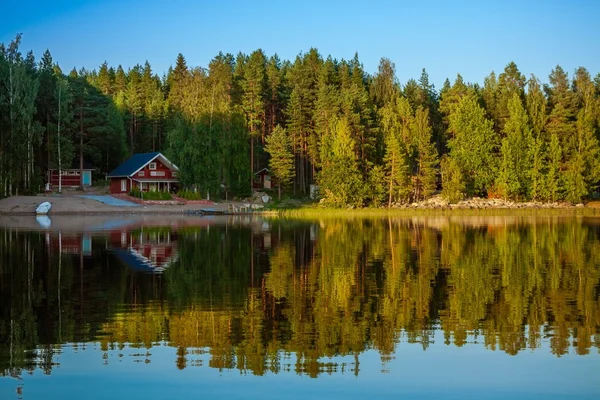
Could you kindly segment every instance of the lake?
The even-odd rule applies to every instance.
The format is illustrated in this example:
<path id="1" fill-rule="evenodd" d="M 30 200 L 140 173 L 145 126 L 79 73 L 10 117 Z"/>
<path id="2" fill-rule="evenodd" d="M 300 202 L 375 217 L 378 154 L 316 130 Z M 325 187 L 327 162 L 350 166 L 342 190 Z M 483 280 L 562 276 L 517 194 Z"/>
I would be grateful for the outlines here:
<path id="1" fill-rule="evenodd" d="M 249 216 L 223 217 L 123 216 L 0 217 L 0 399 L 128 398 L 329 399 L 399 398 L 410 399 L 599 399 L 600 391 L 600 217 L 399 217 L 298 220 L 263 219 Z"/>

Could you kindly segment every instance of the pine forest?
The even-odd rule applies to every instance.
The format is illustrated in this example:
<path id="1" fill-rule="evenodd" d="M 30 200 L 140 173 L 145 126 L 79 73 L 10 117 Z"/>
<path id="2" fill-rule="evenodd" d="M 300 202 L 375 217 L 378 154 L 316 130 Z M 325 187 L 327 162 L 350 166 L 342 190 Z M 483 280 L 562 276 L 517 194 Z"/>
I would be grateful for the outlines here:
<path id="1" fill-rule="evenodd" d="M 47 180 L 48 170 L 91 162 L 96 169 L 94 180 L 103 181 L 106 174 L 134 153 L 160 151 L 179 167 L 182 187 L 215 197 L 250 195 L 254 173 L 268 167 L 277 182 L 277 191 L 285 196 L 308 198 L 311 185 L 318 185 L 321 203 L 333 207 L 384 207 L 421 201 L 439 193 L 452 202 L 471 197 L 501 198 L 514 201 L 577 202 L 597 196 L 600 179 L 600 74 L 594 76 L 583 67 L 570 71 L 552 65 L 546 84 L 538 77 L 522 73 L 512 61 L 498 74 L 491 72 L 482 83 L 465 82 L 459 74 L 438 89 L 431 84 L 424 68 L 419 78 L 399 82 L 392 61 L 383 57 L 375 74 L 366 73 L 358 57 L 340 61 L 311 49 L 292 60 L 282 60 L 259 49 L 249 54 L 217 54 L 207 66 L 189 66 L 181 53 L 162 77 L 147 61 L 129 69 L 104 63 L 96 69 L 61 70 L 47 49 L 37 61 L 33 53 L 20 51 L 20 34 L 10 44 L 0 44 L 0 197 L 39 192 Z"/>

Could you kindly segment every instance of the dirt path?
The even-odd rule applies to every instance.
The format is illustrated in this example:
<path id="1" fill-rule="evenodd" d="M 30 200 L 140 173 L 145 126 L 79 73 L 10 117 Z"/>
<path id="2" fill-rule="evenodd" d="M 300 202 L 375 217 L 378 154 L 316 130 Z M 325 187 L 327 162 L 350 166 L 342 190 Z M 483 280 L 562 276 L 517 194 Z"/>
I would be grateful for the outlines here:
<path id="1" fill-rule="evenodd" d="M 35 214 L 35 210 L 40 203 L 47 201 L 53 205 L 48 215 L 65 214 L 114 214 L 118 213 L 127 214 L 152 213 L 163 214 L 171 213 L 176 214 L 182 214 L 186 212 L 195 211 L 209 208 L 221 211 L 225 211 L 229 209 L 229 203 L 217 203 L 212 205 L 200 204 L 176 205 L 141 205 L 138 207 L 123 207 L 105 204 L 92 199 L 79 197 L 77 194 L 71 194 L 59 195 L 54 194 L 42 196 L 14 196 L 0 200 L 0 215 Z"/>

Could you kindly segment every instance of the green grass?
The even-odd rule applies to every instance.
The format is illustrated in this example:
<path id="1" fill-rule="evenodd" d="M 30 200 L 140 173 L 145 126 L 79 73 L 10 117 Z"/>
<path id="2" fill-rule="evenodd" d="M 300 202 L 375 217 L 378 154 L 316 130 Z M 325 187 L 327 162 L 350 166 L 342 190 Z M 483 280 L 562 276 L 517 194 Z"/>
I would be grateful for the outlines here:
<path id="1" fill-rule="evenodd" d="M 461 208 L 427 209 L 414 209 L 410 208 L 398 209 L 376 208 L 340 209 L 327 208 L 312 206 L 304 206 L 304 207 L 293 209 L 272 209 L 266 210 L 262 213 L 269 216 L 287 218 L 313 219 L 314 218 L 331 218 L 352 217 L 362 218 L 392 216 L 404 216 L 408 217 L 413 216 L 595 216 L 600 215 L 600 209 L 587 207 L 581 208 L 517 208 L 513 209 L 505 208 L 494 208 L 472 209 Z"/>

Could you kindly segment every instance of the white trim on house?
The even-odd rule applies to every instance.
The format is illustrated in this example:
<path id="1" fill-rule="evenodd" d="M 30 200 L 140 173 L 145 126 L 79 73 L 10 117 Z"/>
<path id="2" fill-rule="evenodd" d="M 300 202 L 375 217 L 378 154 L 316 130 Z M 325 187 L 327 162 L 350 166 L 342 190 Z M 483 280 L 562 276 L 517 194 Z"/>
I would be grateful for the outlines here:
<path id="1" fill-rule="evenodd" d="M 179 171 L 179 168 L 174 164 L 167 159 L 162 153 L 158 153 L 158 154 L 132 173 L 129 177 L 133 177 L 136 174 L 141 170 L 145 168 L 146 166 L 147 165 L 153 162 L 158 158 L 160 157 L 160 161 L 166 166 L 173 171 Z"/>

